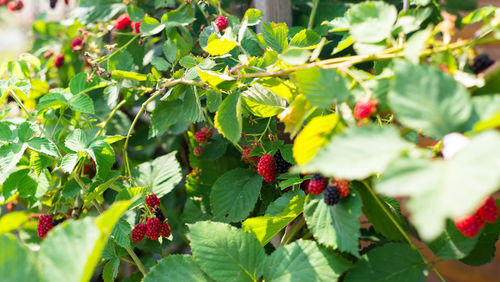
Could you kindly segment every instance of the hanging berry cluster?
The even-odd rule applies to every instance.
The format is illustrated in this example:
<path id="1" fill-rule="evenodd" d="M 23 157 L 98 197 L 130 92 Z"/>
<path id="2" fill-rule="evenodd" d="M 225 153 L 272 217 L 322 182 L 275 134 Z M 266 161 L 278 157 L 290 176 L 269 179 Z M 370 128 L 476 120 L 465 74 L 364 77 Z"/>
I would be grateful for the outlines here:
<path id="1" fill-rule="evenodd" d="M 204 150 L 204 146 L 207 142 L 213 135 L 213 133 L 210 127 L 203 127 L 201 130 L 196 132 L 194 137 L 198 145 L 195 146 L 193 150 L 193 154 L 198 157 L 202 155 Z"/>
<path id="2" fill-rule="evenodd" d="M 146 236 L 152 240 L 156 240 L 160 238 L 160 237 L 167 238 L 171 235 L 171 230 L 165 217 L 160 208 L 160 200 L 155 194 L 151 194 L 146 197 L 145 201 L 146 207 L 149 211 L 145 211 L 149 216 L 148 218 L 142 217 L 139 223 L 134 226 L 131 236 L 133 241 L 137 243 L 143 240 L 144 236 Z"/>
<path id="3" fill-rule="evenodd" d="M 475 213 L 469 216 L 459 219 L 455 220 L 455 224 L 458 230 L 463 234 L 468 237 L 475 237 L 484 226 L 486 222 L 494 223 L 498 217 L 498 207 L 494 198 L 488 197 L 483 203 L 476 211 Z"/>
<path id="4" fill-rule="evenodd" d="M 37 233 L 38 237 L 43 238 L 41 239 L 46 238 L 47 235 L 50 230 L 59 224 L 65 221 L 66 219 L 67 218 L 63 218 L 55 220 L 53 218 L 51 215 L 41 215 L 39 218 L 37 228 Z"/>

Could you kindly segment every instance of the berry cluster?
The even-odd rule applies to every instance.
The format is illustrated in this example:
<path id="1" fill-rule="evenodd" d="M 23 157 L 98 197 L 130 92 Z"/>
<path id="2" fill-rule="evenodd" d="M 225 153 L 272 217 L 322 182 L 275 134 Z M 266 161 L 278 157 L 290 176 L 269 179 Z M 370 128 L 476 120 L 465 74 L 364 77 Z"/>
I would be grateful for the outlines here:
<path id="1" fill-rule="evenodd" d="M 128 14 L 127 13 L 123 13 L 117 18 L 114 25 L 117 30 L 119 31 L 125 29 L 130 26 L 132 29 L 134 33 L 139 34 L 140 32 L 140 30 L 141 22 L 132 22 Z"/>
<path id="2" fill-rule="evenodd" d="M 484 227 L 486 221 L 487 222 L 494 223 L 498 217 L 498 207 L 494 198 L 488 197 L 483 203 L 476 211 L 473 215 L 467 216 L 463 218 L 455 220 L 455 224 L 458 230 L 463 234 L 468 237 L 473 237 L 479 233 L 480 229 Z"/>
<path id="3" fill-rule="evenodd" d="M 54 62 L 54 66 L 57 68 L 61 68 L 64 64 L 64 56 L 61 54 L 57 54 L 59 55 L 56 55 Z"/>
<path id="4" fill-rule="evenodd" d="M 42 238 L 46 237 L 48 232 L 54 227 L 63 222 L 67 219 L 66 218 L 62 218 L 60 219 L 54 220 L 51 215 L 41 215 L 39 218 L 37 229 L 37 233 L 38 237 Z"/>
<path id="5" fill-rule="evenodd" d="M 166 238 L 170 236 L 171 230 L 165 217 L 159 208 L 161 203 L 159 198 L 154 194 L 146 196 L 145 203 L 148 209 L 154 213 L 155 217 L 147 218 L 149 219 L 142 218 L 140 222 L 135 225 L 132 231 L 132 240 L 137 243 L 143 240 L 144 236 L 146 236 L 152 240 L 156 240 L 161 237 Z"/>
<path id="6" fill-rule="evenodd" d="M 310 180 L 306 180 L 301 184 L 301 188 L 305 190 L 306 194 L 319 195 L 324 191 L 324 200 L 326 204 L 330 206 L 336 204 L 342 199 L 348 197 L 350 194 L 349 181 L 339 178 L 333 179 L 330 185 L 328 184 L 330 183 L 329 179 L 324 177 L 320 174 L 314 174 Z"/>
<path id="7" fill-rule="evenodd" d="M 228 24 L 228 20 L 227 17 L 223 16 L 220 16 L 215 19 L 215 24 L 219 30 L 219 31 L 223 31 L 227 28 Z"/>
<path id="8" fill-rule="evenodd" d="M 210 127 L 204 127 L 201 129 L 202 130 L 195 133 L 195 140 L 200 144 L 194 147 L 193 152 L 194 155 L 198 157 L 202 155 L 203 153 L 203 146 L 201 146 L 205 143 L 212 137 L 213 133 Z"/>

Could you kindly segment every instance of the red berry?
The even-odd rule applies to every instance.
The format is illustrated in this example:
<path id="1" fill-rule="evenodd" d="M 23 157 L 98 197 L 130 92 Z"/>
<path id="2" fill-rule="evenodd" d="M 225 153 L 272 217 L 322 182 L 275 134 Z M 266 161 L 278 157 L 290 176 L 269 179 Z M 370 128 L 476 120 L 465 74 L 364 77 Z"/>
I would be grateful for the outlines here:
<path id="1" fill-rule="evenodd" d="M 45 59 L 49 59 L 53 54 L 53 51 L 49 50 L 47 51 L 43 54 L 43 56 Z"/>
<path id="2" fill-rule="evenodd" d="M 362 100 L 358 100 L 355 106 L 354 111 L 354 117 L 359 120 L 363 119 L 368 118 L 375 112 L 376 112 L 376 105 L 377 105 L 376 101 L 373 101 L 369 99 L 360 99 Z"/>
<path id="3" fill-rule="evenodd" d="M 15 11 L 19 9 L 18 6 L 18 2 L 12 1 L 11 1 L 7 3 L 7 8 L 11 11 Z"/>
<path id="4" fill-rule="evenodd" d="M 328 183 L 328 179 L 327 178 L 323 178 L 321 175 L 317 174 L 316 173 L 310 181 L 307 188 L 309 193 L 310 193 L 313 195 L 319 195 L 326 187 Z"/>
<path id="5" fill-rule="evenodd" d="M 205 143 L 208 139 L 207 133 L 202 131 L 199 131 L 195 133 L 195 140 L 200 143 Z"/>
<path id="6" fill-rule="evenodd" d="M 484 221 L 478 216 L 476 215 L 472 215 L 458 220 L 455 220 L 455 224 L 458 230 L 463 234 L 468 237 L 473 237 L 478 234 L 478 233 L 483 226 L 484 226 Z"/>
<path id="7" fill-rule="evenodd" d="M 43 215 L 39 217 L 39 219 L 37 229 L 37 233 L 40 238 L 45 238 L 47 234 L 53 227 L 53 220 L 51 216 L 49 215 Z"/>
<path id="8" fill-rule="evenodd" d="M 74 51 L 77 51 L 82 49 L 83 41 L 81 38 L 77 37 L 73 39 L 71 43 L 71 46 Z"/>
<path id="9" fill-rule="evenodd" d="M 21 10 L 24 6 L 23 2 L 20 0 L 18 1 L 17 2 L 17 10 Z"/>
<path id="10" fill-rule="evenodd" d="M 5 5 L 6 4 L 8 0 L 0 0 L 0 5 Z"/>
<path id="11" fill-rule="evenodd" d="M 132 22 L 131 24 L 131 27 L 134 33 L 138 34 L 140 33 L 140 29 L 141 23 L 140 21 L 136 22 Z"/>
<path id="12" fill-rule="evenodd" d="M 131 21 L 128 14 L 126 13 L 122 13 L 117 19 L 115 23 L 115 28 L 118 30 L 122 30 L 130 26 L 131 22 Z"/>
<path id="13" fill-rule="evenodd" d="M 263 156 L 259 159 L 258 166 L 258 173 L 263 176 L 264 180 L 265 181 L 269 183 L 273 182 L 275 178 L 276 172 L 276 168 L 273 157 L 267 154 Z"/>
<path id="14" fill-rule="evenodd" d="M 55 67 L 57 68 L 61 68 L 64 64 L 64 56 L 62 54 L 58 54 L 55 59 L 54 62 Z"/>
<path id="15" fill-rule="evenodd" d="M 160 236 L 160 232 L 161 226 L 162 224 L 158 218 L 150 218 L 147 220 L 146 227 L 146 235 L 149 239 L 153 240 L 157 240 Z"/>
<path id="16" fill-rule="evenodd" d="M 350 190 L 348 184 L 349 186 L 349 181 L 344 179 L 338 178 L 333 181 L 334 185 L 339 189 L 340 193 L 340 198 L 344 198 L 350 195 Z"/>
<path id="17" fill-rule="evenodd" d="M 193 154 L 198 157 L 202 155 L 203 153 L 203 147 L 198 145 L 199 146 L 195 146 L 193 150 Z"/>
<path id="18" fill-rule="evenodd" d="M 166 238 L 170 236 L 171 232 L 171 230 L 168 224 L 168 222 L 164 221 L 166 222 L 163 222 L 160 228 L 160 233 L 161 237 Z"/>
<path id="19" fill-rule="evenodd" d="M 481 207 L 477 210 L 476 214 L 483 220 L 488 222 L 493 223 L 497 220 L 498 216 L 498 207 L 494 198 L 492 197 L 488 197 L 483 203 Z"/>
<path id="20" fill-rule="evenodd" d="M 205 133 L 207 137 L 207 138 L 211 138 L 213 135 L 213 133 L 210 127 L 203 127 L 201 131 L 204 132 L 205 132 Z"/>
<path id="21" fill-rule="evenodd" d="M 135 225 L 132 231 L 132 240 L 137 243 L 141 241 L 144 237 L 147 229 L 146 224 L 140 223 L 139 223 Z"/>
<path id="22" fill-rule="evenodd" d="M 160 199 L 154 194 L 150 194 L 152 195 L 147 196 L 145 200 L 146 204 L 152 209 L 154 209 L 160 206 Z"/>
<path id="23" fill-rule="evenodd" d="M 215 19 L 215 23 L 220 32 L 226 29 L 228 25 L 228 21 L 227 17 L 223 16 L 220 16 Z"/>

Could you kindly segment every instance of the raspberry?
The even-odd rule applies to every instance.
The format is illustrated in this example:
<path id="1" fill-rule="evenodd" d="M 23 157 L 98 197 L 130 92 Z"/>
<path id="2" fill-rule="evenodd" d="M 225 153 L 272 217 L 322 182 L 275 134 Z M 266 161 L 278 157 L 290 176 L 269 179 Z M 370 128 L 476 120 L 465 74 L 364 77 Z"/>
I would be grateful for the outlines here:
<path id="1" fill-rule="evenodd" d="M 476 214 L 483 220 L 488 222 L 493 223 L 497 220 L 498 216 L 498 207 L 494 198 L 490 197 L 488 197 L 483 203 L 481 207 L 477 210 Z"/>
<path id="2" fill-rule="evenodd" d="M 166 238 L 170 236 L 171 232 L 171 230 L 167 222 L 166 221 L 162 223 L 160 229 L 160 233 L 161 237 Z"/>
<path id="3" fill-rule="evenodd" d="M 344 179 L 339 178 L 334 180 L 333 183 L 339 190 L 340 192 L 340 198 L 344 198 L 350 195 L 350 190 L 348 184 L 349 186 L 349 181 Z"/>
<path id="4" fill-rule="evenodd" d="M 198 145 L 199 146 L 195 146 L 195 148 L 193 150 L 193 154 L 198 157 L 202 155 L 203 153 L 203 147 Z"/>
<path id="5" fill-rule="evenodd" d="M 53 54 L 53 51 L 49 50 L 47 51 L 43 54 L 43 56 L 45 59 L 49 59 Z"/>
<path id="6" fill-rule="evenodd" d="M 147 196 L 145 200 L 145 202 L 151 209 L 155 209 L 160 206 L 160 199 L 154 194 L 150 194 L 152 195 Z"/>
<path id="7" fill-rule="evenodd" d="M 376 101 L 373 101 L 369 99 L 361 99 L 356 102 L 356 104 L 354 110 L 354 117 L 359 120 L 363 119 L 368 118 L 375 112 L 376 112 Z"/>
<path id="8" fill-rule="evenodd" d="M 140 33 L 140 29 L 141 23 L 140 21 L 136 22 L 132 22 L 131 24 L 131 27 L 134 33 L 138 34 Z"/>
<path id="9" fill-rule="evenodd" d="M 137 243 L 141 241 L 144 237 L 147 229 L 146 224 L 140 223 L 139 223 L 135 225 L 132 231 L 132 240 Z"/>
<path id="10" fill-rule="evenodd" d="M 273 182 L 276 172 L 276 167 L 272 156 L 271 156 L 267 154 L 263 156 L 259 159 L 258 166 L 258 173 L 263 176 L 264 180 L 265 181 L 269 183 Z"/>
<path id="11" fill-rule="evenodd" d="M 473 59 L 473 63 L 470 67 L 471 70 L 476 74 L 478 74 L 484 71 L 488 68 L 493 65 L 495 61 L 491 60 L 487 54 L 482 54 Z"/>
<path id="12" fill-rule="evenodd" d="M 325 177 L 324 179 L 320 174 L 314 174 L 307 187 L 309 193 L 310 193 L 313 195 L 319 195 L 324 190 L 328 183 L 328 181 Z"/>
<path id="13" fill-rule="evenodd" d="M 151 218 L 147 220 L 146 227 L 146 235 L 149 239 L 153 240 L 157 240 L 160 236 L 160 232 L 161 226 L 162 224 L 158 218 Z"/>
<path id="14" fill-rule="evenodd" d="M 202 131 L 199 131 L 195 133 L 195 140 L 200 143 L 205 143 L 208 139 L 207 133 Z"/>
<path id="15" fill-rule="evenodd" d="M 45 238 L 47 234 L 53 227 L 53 220 L 51 216 L 49 215 L 43 215 L 39 217 L 39 219 L 37 229 L 37 233 L 40 238 Z"/>
<path id="16" fill-rule="evenodd" d="M 8 0 L 0 0 L 0 5 L 5 5 L 6 4 Z"/>
<path id="17" fill-rule="evenodd" d="M 324 202 L 329 206 L 331 206 L 339 202 L 340 198 L 340 193 L 339 189 L 335 186 L 329 186 L 325 189 L 324 196 Z"/>
<path id="18" fill-rule="evenodd" d="M 57 2 L 57 0 L 50 0 L 50 6 L 53 10 L 56 6 Z"/>
<path id="19" fill-rule="evenodd" d="M 117 19 L 115 23 L 115 28 L 118 30 L 122 30 L 130 26 L 131 22 L 131 21 L 128 14 L 126 13 L 122 13 Z"/>
<path id="20" fill-rule="evenodd" d="M 64 64 L 64 56 L 62 54 L 58 54 L 55 59 L 54 62 L 55 67 L 57 68 L 61 68 Z"/>
<path id="21" fill-rule="evenodd" d="M 292 165 L 292 164 L 289 163 L 283 158 L 281 153 L 279 149 L 274 156 L 275 166 L 276 164 L 277 173 L 280 174 L 288 172 L 288 171 Z"/>
<path id="22" fill-rule="evenodd" d="M 457 220 L 455 220 L 455 224 L 458 230 L 463 234 L 468 237 L 473 237 L 478 234 L 478 233 L 483 226 L 484 226 L 484 221 L 477 215 L 476 214 Z"/>
<path id="23" fill-rule="evenodd" d="M 71 43 L 71 46 L 73 50 L 73 51 L 77 51 L 82 50 L 83 44 L 83 40 L 81 38 L 77 37 L 76 38 L 75 37 Z"/>
<path id="24" fill-rule="evenodd" d="M 215 23 L 220 32 L 226 29 L 228 25 L 228 21 L 227 17 L 223 16 L 220 16 L 215 19 Z"/>
<path id="25" fill-rule="evenodd" d="M 207 137 L 207 138 L 211 138 L 213 134 L 213 133 L 210 127 L 203 127 L 201 131 L 204 132 L 205 132 L 205 133 Z"/>

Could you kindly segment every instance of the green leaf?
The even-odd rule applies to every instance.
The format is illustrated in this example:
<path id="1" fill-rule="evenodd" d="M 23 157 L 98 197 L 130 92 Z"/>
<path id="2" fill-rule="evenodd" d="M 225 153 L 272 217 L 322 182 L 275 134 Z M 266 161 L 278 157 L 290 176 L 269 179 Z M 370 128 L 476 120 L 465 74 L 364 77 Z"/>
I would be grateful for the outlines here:
<path id="1" fill-rule="evenodd" d="M 361 258 L 348 273 L 345 279 L 346 282 L 357 281 L 425 281 L 428 271 L 428 267 L 421 256 L 418 251 L 405 244 L 397 243 L 388 243 L 380 247 L 373 249 Z"/>
<path id="2" fill-rule="evenodd" d="M 63 171 L 67 173 L 71 173 L 75 167 L 79 159 L 79 157 L 77 153 L 71 153 L 69 154 L 68 154 L 63 157 L 59 166 Z"/>
<path id="3" fill-rule="evenodd" d="M 206 92 L 207 102 L 206 100 L 207 105 L 207 109 L 211 112 L 216 112 L 222 102 L 222 94 L 218 91 L 212 90 L 214 91 L 210 91 Z"/>
<path id="4" fill-rule="evenodd" d="M 132 226 L 127 221 L 122 218 L 118 221 L 113 230 L 111 234 L 111 238 L 120 246 L 124 248 L 126 248 L 130 247 L 130 235 L 132 230 Z"/>
<path id="5" fill-rule="evenodd" d="M 115 154 L 113 149 L 110 144 L 102 140 L 98 140 L 91 143 L 87 151 L 96 162 L 96 167 L 97 171 L 96 173 L 98 178 L 105 179 L 113 165 L 115 161 Z"/>
<path id="6" fill-rule="evenodd" d="M 151 161 L 140 164 L 132 170 L 132 176 L 137 185 L 142 186 L 148 186 L 151 192 L 155 193 L 159 197 L 161 197 L 174 189 L 175 185 L 179 183 L 182 179 L 181 169 L 179 164 L 175 157 L 177 150 L 157 158 Z"/>
<path id="7" fill-rule="evenodd" d="M 28 147 L 32 150 L 39 152 L 46 155 L 55 157 L 59 157 L 59 154 L 55 144 L 51 141 L 45 138 L 39 137 L 35 137 L 33 138 L 27 142 Z"/>
<path id="8" fill-rule="evenodd" d="M 371 43 L 379 42 L 389 37 L 392 31 L 392 27 L 396 21 L 397 17 L 397 9 L 393 6 L 380 1 L 370 1 L 354 5 L 349 10 L 349 18 L 350 34 L 356 42 Z"/>
<path id="9" fill-rule="evenodd" d="M 451 260 L 461 259 L 465 257 L 469 254 L 476 244 L 480 236 L 476 236 L 472 238 L 467 237 L 460 232 L 452 221 L 448 220 L 444 233 L 440 235 L 437 239 L 428 244 L 429 246 L 436 255 L 441 258 Z"/>
<path id="10" fill-rule="evenodd" d="M 0 235 L 0 249 L 2 250 L 0 253 L 0 271 L 3 281 L 22 281 L 31 282 L 40 281 L 40 277 L 34 256 L 29 250 L 22 246 L 20 242 L 13 236 L 9 235 Z"/>
<path id="11" fill-rule="evenodd" d="M 103 278 L 104 282 L 112 282 L 117 277 L 119 269 L 120 261 L 121 260 L 115 257 L 107 262 L 104 267 L 102 273 Z"/>
<path id="12" fill-rule="evenodd" d="M 41 97 L 38 104 L 37 105 L 37 111 L 42 112 L 46 109 L 51 108 L 55 108 L 64 106 L 68 105 L 68 101 L 63 94 L 57 93 L 50 93 Z"/>
<path id="13" fill-rule="evenodd" d="M 229 140 L 234 143 L 238 142 L 241 136 L 242 127 L 242 123 L 240 109 L 240 92 L 234 91 L 224 99 L 215 116 L 215 127 Z"/>
<path id="14" fill-rule="evenodd" d="M 87 139 L 86 135 L 84 131 L 80 129 L 76 129 L 72 131 L 71 131 L 69 135 L 66 138 L 64 143 L 66 147 L 74 152 L 78 152 L 83 151 L 87 148 Z"/>
<path id="15" fill-rule="evenodd" d="M 288 29 L 286 23 L 270 23 L 264 22 L 262 25 L 262 33 L 264 40 L 268 46 L 277 52 L 281 53 L 288 48 L 288 39 L 287 41 Z"/>
<path id="16" fill-rule="evenodd" d="M 102 22 L 106 22 L 111 20 L 117 15 L 126 11 L 126 5 L 122 3 L 117 3 L 114 1 L 107 0 L 109 1 L 81 1 L 77 7 L 72 10 L 72 15 L 79 20 L 82 24 L 90 23 L 96 20 L 100 20 Z"/>
<path id="17" fill-rule="evenodd" d="M 498 189 L 500 182 L 500 176 L 498 164 L 500 160 L 500 134 L 493 131 L 486 131 L 472 138 L 469 143 L 458 152 L 450 159 L 445 161 L 435 160 L 430 161 L 424 160 L 401 159 L 393 162 L 387 169 L 376 186 L 377 192 L 392 196 L 411 196 L 406 208 L 413 214 L 410 218 L 424 240 L 433 240 L 444 230 L 446 218 L 462 217 L 475 211 L 484 199 Z M 474 187 L 474 193 L 470 192 L 470 187 Z"/>
<path id="18" fill-rule="evenodd" d="M 235 80 L 232 77 L 225 74 L 215 72 L 206 70 L 197 69 L 197 72 L 201 79 L 203 81 L 207 83 L 216 88 L 222 88 L 218 86 L 221 85 L 226 82 Z"/>
<path id="19" fill-rule="evenodd" d="M 181 116 L 180 116 L 178 111 L 182 105 L 182 101 L 178 100 L 171 101 L 161 101 L 155 108 L 151 114 L 151 124 L 149 130 L 149 137 L 151 138 L 159 136 L 168 130 L 170 126 L 178 122 Z"/>
<path id="20" fill-rule="evenodd" d="M 300 49 L 294 48 L 288 48 L 284 53 L 280 55 L 280 58 L 286 63 L 292 65 L 301 65 L 307 62 L 310 56 L 311 56 L 311 52 L 307 50 Z"/>
<path id="21" fill-rule="evenodd" d="M 261 21 L 263 14 L 263 12 L 257 9 L 248 9 L 245 13 L 243 20 L 247 19 L 247 24 L 248 26 L 252 26 L 257 25 Z"/>
<path id="22" fill-rule="evenodd" d="M 420 56 L 419 56 L 421 51 L 425 48 L 425 43 L 430 36 L 432 31 L 431 29 L 424 29 L 426 30 L 421 30 L 414 33 L 407 42 L 405 47 L 404 50 L 404 54 L 406 58 L 410 61 L 415 64 L 419 63 Z"/>
<path id="23" fill-rule="evenodd" d="M 94 112 L 94 105 L 92 100 L 88 95 L 84 94 L 78 94 L 74 96 L 69 100 L 69 105 L 73 111 L 80 111 L 78 112 L 93 114 Z"/>
<path id="24" fill-rule="evenodd" d="M 167 61 L 173 64 L 174 63 L 176 58 L 177 58 L 178 49 L 176 44 L 169 38 L 166 40 L 163 46 L 163 52 Z"/>
<path id="25" fill-rule="evenodd" d="M 396 76 L 393 81 L 392 88 L 388 95 L 389 103 L 395 114 L 397 119 L 403 124 L 416 130 L 421 130 L 428 136 L 439 139 L 448 133 L 455 132 L 460 132 L 471 115 L 471 105 L 467 91 L 461 85 L 448 75 L 430 66 L 418 65 L 416 66 L 400 60 L 395 63 L 395 72 Z"/>
<path id="26" fill-rule="evenodd" d="M 140 21 L 144 18 L 145 14 L 144 10 L 142 8 L 132 5 L 131 5 L 127 7 L 127 11 L 130 17 L 131 21 L 135 22 Z"/>
<path id="27" fill-rule="evenodd" d="M 4 233 L 13 231 L 19 228 L 20 227 L 29 220 L 29 216 L 26 212 L 22 211 L 13 211 L 15 212 L 10 212 L 0 217 L 0 235 Z"/>
<path id="28" fill-rule="evenodd" d="M 495 7 L 493 6 L 487 6 L 476 10 L 472 12 L 466 16 L 462 19 L 462 24 L 470 24 L 478 22 L 488 17 L 494 13 L 495 11 Z"/>
<path id="29" fill-rule="evenodd" d="M 244 230 L 248 232 L 253 233 L 262 246 L 264 246 L 277 234 L 298 216 L 302 213 L 304 204 L 304 196 L 296 196 L 290 200 L 290 201 L 283 211 L 279 215 L 273 216 L 268 215 L 257 217 L 250 218 L 246 219 L 243 223 Z"/>
<path id="30" fill-rule="evenodd" d="M 269 117 L 274 116 L 278 114 L 283 111 L 286 106 L 286 101 L 266 88 L 259 84 L 254 84 L 247 91 L 242 92 L 243 100 L 249 109 L 254 115 L 262 117 Z"/>
<path id="31" fill-rule="evenodd" d="M 312 30 L 306 29 L 305 29 L 294 35 L 290 42 L 290 46 L 293 47 L 310 49 L 314 49 L 317 45 L 320 42 L 321 38 L 317 33 Z"/>
<path id="32" fill-rule="evenodd" d="M 223 55 L 228 53 L 238 45 L 235 41 L 225 38 L 216 38 L 210 41 L 209 41 L 207 45 L 204 49 L 208 53 L 213 56 L 218 56 Z"/>
<path id="33" fill-rule="evenodd" d="M 3 141 L 11 141 L 14 137 L 14 133 L 10 128 L 10 123 L 8 122 L 0 122 L 0 140 Z"/>
<path id="34" fill-rule="evenodd" d="M 348 262 L 338 255 L 329 252 L 325 249 L 319 246 L 313 241 L 308 241 L 300 239 L 279 249 L 273 252 L 266 260 L 266 266 L 264 269 L 264 281 L 337 281 L 340 277 L 350 266 Z"/>
<path id="35" fill-rule="evenodd" d="M 89 89 L 93 88 L 99 84 L 99 82 L 97 78 L 93 78 L 92 82 L 87 81 L 87 74 L 85 73 L 79 73 L 72 78 L 69 84 L 69 87 L 72 94 L 75 95 L 85 92 Z"/>
<path id="36" fill-rule="evenodd" d="M 149 36 L 154 35 L 161 32 L 165 28 L 165 24 L 161 23 L 156 19 L 146 14 L 141 24 L 140 28 L 141 36 Z"/>
<path id="37" fill-rule="evenodd" d="M 334 136 L 328 145 L 318 153 L 314 159 L 301 167 L 302 170 L 312 172 L 319 172 L 327 176 L 331 176 L 349 179 L 363 179 L 373 174 L 380 173 L 384 171 L 389 164 L 401 154 L 401 152 L 409 146 L 399 135 L 398 131 L 392 127 L 380 127 L 376 125 L 349 128 L 339 134 Z"/>
<path id="38" fill-rule="evenodd" d="M 191 86 L 185 92 L 182 107 L 183 119 L 188 122 L 193 123 L 199 122 L 204 120 L 201 105 L 199 98 Z"/>
<path id="39" fill-rule="evenodd" d="M 29 174 L 30 170 L 28 169 L 23 169 L 10 174 L 9 176 L 5 181 L 3 185 L 3 194 L 6 199 L 12 196 L 17 192 L 19 192 L 19 195 L 24 198 L 28 198 L 34 195 L 37 189 L 37 184 L 36 180 L 32 178 Z"/>
<path id="40" fill-rule="evenodd" d="M 262 183 L 262 177 L 250 170 L 241 168 L 236 168 L 225 173 L 217 179 L 211 190 L 210 197 L 210 202 L 212 207 L 214 220 L 217 220 L 227 222 L 235 222 L 245 219 L 253 209 L 258 197 Z"/>
<path id="41" fill-rule="evenodd" d="M 144 278 L 145 282 L 165 281 L 180 282 L 199 282 L 212 281 L 200 268 L 192 256 L 184 255 L 169 255 L 158 262 Z"/>
<path id="42" fill-rule="evenodd" d="M 172 65 L 164 59 L 160 57 L 156 57 L 152 59 L 152 62 L 151 62 L 154 67 L 160 71 L 167 71 L 170 69 Z"/>
<path id="43" fill-rule="evenodd" d="M 305 95 L 308 101 L 315 106 L 325 109 L 329 108 L 334 101 L 340 102 L 346 100 L 349 94 L 345 80 L 336 70 L 330 69 L 322 69 L 317 67 L 315 68 L 311 68 L 301 69 L 295 72 L 294 76 L 294 80 L 301 91 L 301 93 Z"/>
<path id="44" fill-rule="evenodd" d="M 189 225 L 189 235 L 193 255 L 203 271 L 216 281 L 255 281 L 261 276 L 263 268 L 263 263 L 266 257 L 264 250 L 254 236 L 241 230 L 226 224 L 207 221 L 204 221 Z"/>
<path id="45" fill-rule="evenodd" d="M 172 10 L 163 15 L 162 19 L 162 23 L 166 25 L 166 27 L 174 27 L 187 25 L 196 20 L 185 12 L 187 11 Z"/>
<path id="46" fill-rule="evenodd" d="M 27 144 L 7 143 L 0 147 L 0 184 L 4 182 L 11 172 L 14 171 L 17 164 L 22 157 L 24 152 L 27 147 Z"/>
<path id="47" fill-rule="evenodd" d="M 320 244 L 337 249 L 343 252 L 348 252 L 358 257 L 360 229 L 360 223 L 358 219 L 361 215 L 361 198 L 351 191 L 351 195 L 333 206 L 327 206 L 324 201 L 323 196 L 317 197 L 310 197 L 306 203 L 304 209 L 304 216 L 308 227 Z"/>
<path id="48" fill-rule="evenodd" d="M 35 130 L 34 132 L 33 125 L 29 122 L 24 122 L 20 124 L 17 129 L 17 134 L 20 142 L 26 142 L 31 139 L 35 134 Z"/>
<path id="49" fill-rule="evenodd" d="M 113 70 L 111 73 L 111 78 L 115 79 L 119 79 L 119 80 L 123 79 L 127 79 L 135 81 L 146 81 L 147 79 L 147 75 L 134 72 L 125 71 L 117 70 Z"/>
<path id="50" fill-rule="evenodd" d="M 297 196 L 300 196 L 305 197 L 305 195 L 304 191 L 300 190 L 293 190 L 288 192 L 287 192 L 271 203 L 267 208 L 265 213 L 266 215 L 275 216 L 282 214 L 283 212 L 289 204 L 291 200 Z"/>

